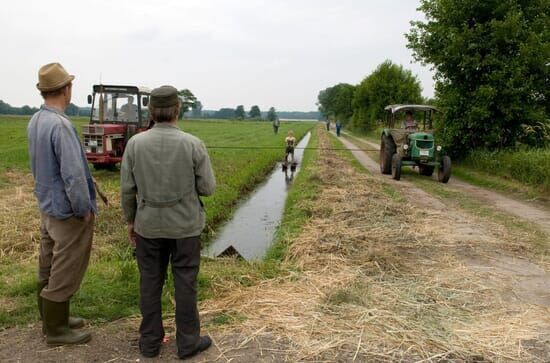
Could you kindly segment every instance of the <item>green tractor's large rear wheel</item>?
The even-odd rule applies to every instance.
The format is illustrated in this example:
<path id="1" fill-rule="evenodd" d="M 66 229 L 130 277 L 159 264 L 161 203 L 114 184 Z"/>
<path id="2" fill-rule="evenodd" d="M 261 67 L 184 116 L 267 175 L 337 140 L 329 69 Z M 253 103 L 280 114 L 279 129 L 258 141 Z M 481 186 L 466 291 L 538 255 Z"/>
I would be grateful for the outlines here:
<path id="1" fill-rule="evenodd" d="M 382 135 L 381 141 L 380 154 L 379 159 L 380 157 L 380 170 L 382 174 L 392 174 L 392 156 L 394 155 L 396 148 L 394 143 L 392 139 L 386 135 Z"/>
<path id="2" fill-rule="evenodd" d="M 402 162 L 401 156 L 397 153 L 395 153 L 392 158 L 391 169 L 392 178 L 396 180 L 400 180 Z"/>
<path id="3" fill-rule="evenodd" d="M 441 164 L 438 169 L 438 181 L 443 183 L 447 183 L 449 181 L 451 174 L 451 160 L 449 156 L 443 156 Z"/>
<path id="4" fill-rule="evenodd" d="M 419 165 L 419 173 L 422 175 L 428 176 L 432 176 L 434 171 L 434 166 L 426 165 L 421 165 L 423 164 Z"/>

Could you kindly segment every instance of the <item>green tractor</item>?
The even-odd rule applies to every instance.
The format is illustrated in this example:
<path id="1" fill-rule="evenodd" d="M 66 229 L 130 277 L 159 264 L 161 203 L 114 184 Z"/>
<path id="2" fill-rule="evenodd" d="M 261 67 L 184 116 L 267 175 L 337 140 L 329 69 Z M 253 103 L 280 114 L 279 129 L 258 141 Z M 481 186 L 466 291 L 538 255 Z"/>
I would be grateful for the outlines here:
<path id="1" fill-rule="evenodd" d="M 427 105 L 390 105 L 385 108 L 385 127 L 381 135 L 380 158 L 380 169 L 383 174 L 391 174 L 393 179 L 400 180 L 402 166 L 418 167 L 419 173 L 431 177 L 437 167 L 438 181 L 447 183 L 451 175 L 451 159 L 444 152 L 441 146 L 436 144 L 433 134 L 432 127 L 433 116 L 438 111 L 435 107 Z M 422 122 L 420 126 L 416 121 L 414 115 L 422 114 Z M 400 127 L 396 128 L 397 119 L 402 119 Z"/>

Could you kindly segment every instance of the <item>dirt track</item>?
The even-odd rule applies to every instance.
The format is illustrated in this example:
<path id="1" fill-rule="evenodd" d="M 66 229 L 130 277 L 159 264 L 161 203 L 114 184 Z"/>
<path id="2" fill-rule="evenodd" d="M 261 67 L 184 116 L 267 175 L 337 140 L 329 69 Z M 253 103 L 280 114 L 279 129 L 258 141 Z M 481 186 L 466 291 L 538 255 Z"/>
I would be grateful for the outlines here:
<path id="1" fill-rule="evenodd" d="M 546 233 L 550 234 L 550 210 L 541 208 L 531 203 L 510 198 L 499 193 L 475 186 L 452 177 L 447 184 L 454 189 L 463 192 L 469 196 L 482 201 L 487 204 L 506 212 L 522 218 L 538 225 Z M 373 160 L 365 153 L 361 151 L 354 151 L 353 153 L 366 168 L 373 173 L 380 174 L 378 162 Z M 379 145 L 364 139 L 359 139 L 373 149 L 379 150 Z M 356 148 L 355 144 L 345 139 L 341 139 L 347 147 Z"/>
<path id="2" fill-rule="evenodd" d="M 201 303 L 202 320 L 217 344 L 194 362 L 272 362 L 295 361 L 366 362 L 421 361 L 484 362 L 494 361 L 549 362 L 550 355 L 550 260 L 532 245 L 529 234 L 509 230 L 501 222 L 478 218 L 423 191 L 405 180 L 398 183 L 380 176 L 377 164 L 361 152 L 353 152 L 366 167 L 376 167 L 372 176 L 359 172 L 335 153 L 322 154 L 314 177 L 323 182 L 318 197 L 307 205 L 312 217 L 289 248 L 284 266 L 288 266 L 288 273 L 255 286 L 241 286 L 218 298 Z M 172 361 L 175 357 L 172 322 L 166 320 L 170 342 L 164 347 L 160 360 L 148 360 L 140 357 L 136 345 L 138 319 L 128 319 L 92 327 L 94 338 L 89 345 L 82 347 L 48 348 L 43 342 L 37 325 L 0 331 L 0 362 L 85 362 Z M 232 325 L 217 327 L 208 324 L 212 312 L 236 313 L 246 319 Z M 390 184 L 400 195 L 392 198 L 384 188 Z M 321 141 L 327 144 L 325 133 Z"/>

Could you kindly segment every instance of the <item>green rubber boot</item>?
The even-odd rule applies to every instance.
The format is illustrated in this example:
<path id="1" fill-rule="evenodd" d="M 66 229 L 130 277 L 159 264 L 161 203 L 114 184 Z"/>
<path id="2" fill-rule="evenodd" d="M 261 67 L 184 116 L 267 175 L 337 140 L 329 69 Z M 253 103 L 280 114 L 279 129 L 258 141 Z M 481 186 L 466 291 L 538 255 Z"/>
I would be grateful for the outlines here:
<path id="1" fill-rule="evenodd" d="M 42 305 L 43 303 L 43 299 L 40 295 L 41 292 L 44 287 L 47 286 L 47 283 L 41 282 L 38 283 L 37 302 L 41 320 L 43 321 L 43 309 Z M 82 328 L 86 325 L 84 319 L 77 317 L 69 317 L 69 327 L 72 329 L 77 329 Z M 42 333 L 46 335 L 46 329 L 44 323 L 42 325 Z"/>
<path id="2" fill-rule="evenodd" d="M 42 308 L 44 319 L 44 323 L 46 330 L 46 343 L 52 345 L 59 345 L 82 344 L 87 343 L 91 338 L 91 334 L 88 332 L 80 330 L 74 330 L 69 327 L 69 301 L 63 302 L 54 302 L 46 299 L 42 299 Z"/>

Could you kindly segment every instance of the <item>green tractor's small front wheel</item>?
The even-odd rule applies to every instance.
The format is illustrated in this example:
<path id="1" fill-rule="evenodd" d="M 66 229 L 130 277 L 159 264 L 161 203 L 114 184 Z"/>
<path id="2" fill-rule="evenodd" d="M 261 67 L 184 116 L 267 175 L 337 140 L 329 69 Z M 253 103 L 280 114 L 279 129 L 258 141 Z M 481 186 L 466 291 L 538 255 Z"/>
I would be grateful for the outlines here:
<path id="1" fill-rule="evenodd" d="M 451 161 L 450 157 L 445 155 L 442 159 L 441 163 L 438 169 L 438 181 L 443 183 L 447 183 L 449 181 L 451 174 Z"/>
<path id="2" fill-rule="evenodd" d="M 392 178 L 395 180 L 400 180 L 402 162 L 401 156 L 397 153 L 395 153 L 392 158 L 391 170 Z"/>

